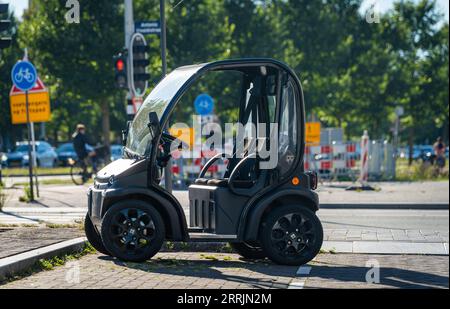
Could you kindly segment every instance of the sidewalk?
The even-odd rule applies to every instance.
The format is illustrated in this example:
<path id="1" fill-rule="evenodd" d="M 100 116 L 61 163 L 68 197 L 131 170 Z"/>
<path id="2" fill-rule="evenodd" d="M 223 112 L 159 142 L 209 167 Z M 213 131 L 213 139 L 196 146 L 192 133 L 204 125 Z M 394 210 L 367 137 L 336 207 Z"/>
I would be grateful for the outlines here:
<path id="1" fill-rule="evenodd" d="M 0 259 L 17 254 L 46 246 L 66 240 L 84 236 L 84 231 L 80 228 L 72 228 L 58 227 L 54 228 L 44 227 L 22 227 L 20 228 L 0 228 Z"/>
<path id="2" fill-rule="evenodd" d="M 332 254 L 320 254 L 308 265 L 299 267 L 278 265 L 267 260 L 247 262 L 235 254 L 187 253 L 159 253 L 152 259 L 144 263 L 125 263 L 112 258 L 96 254 L 91 254 L 50 271 L 43 271 L 22 279 L 5 284 L 0 287 L 9 289 L 13 288 L 102 289 L 110 288 L 127 289 L 258 289 L 277 288 L 285 289 L 314 288 L 448 288 L 449 284 L 448 256 L 415 256 L 347 254 L 340 255 Z M 379 283 L 367 283 L 366 274 L 373 269 L 374 265 L 379 267 Z"/>

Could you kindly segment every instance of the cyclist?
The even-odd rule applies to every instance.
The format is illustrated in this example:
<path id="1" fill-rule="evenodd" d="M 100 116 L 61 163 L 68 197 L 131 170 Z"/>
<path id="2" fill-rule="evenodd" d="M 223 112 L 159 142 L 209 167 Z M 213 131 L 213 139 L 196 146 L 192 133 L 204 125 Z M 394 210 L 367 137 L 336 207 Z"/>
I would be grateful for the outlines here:
<path id="1" fill-rule="evenodd" d="M 83 173 L 87 175 L 87 167 L 89 163 L 89 157 L 92 162 L 92 168 L 94 173 L 97 173 L 96 158 L 96 151 L 88 151 L 87 147 L 88 143 L 88 138 L 86 134 L 86 127 L 82 124 L 78 124 L 74 133 L 72 137 L 73 139 L 73 143 L 74 149 L 78 157 L 79 161 L 83 163 Z"/>
<path id="2" fill-rule="evenodd" d="M 439 173 L 442 174 L 444 170 L 446 162 L 445 154 L 445 150 L 446 146 L 443 141 L 444 140 L 440 137 L 439 136 L 433 146 L 434 153 L 436 160 L 437 168 Z"/>

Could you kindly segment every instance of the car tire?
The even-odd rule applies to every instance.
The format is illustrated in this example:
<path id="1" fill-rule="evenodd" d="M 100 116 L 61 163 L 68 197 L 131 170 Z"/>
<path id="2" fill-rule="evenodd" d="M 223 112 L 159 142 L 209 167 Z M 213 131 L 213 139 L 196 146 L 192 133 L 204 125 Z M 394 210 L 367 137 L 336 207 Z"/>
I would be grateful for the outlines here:
<path id="1" fill-rule="evenodd" d="M 304 206 L 298 205 L 285 205 L 270 211 L 262 221 L 260 233 L 260 240 L 263 250 L 272 261 L 278 264 L 289 265 L 302 265 L 307 263 L 313 259 L 319 252 L 321 248 L 323 240 L 323 229 L 320 221 L 314 212 Z"/>
<path id="2" fill-rule="evenodd" d="M 101 236 L 104 246 L 113 256 L 125 261 L 140 262 L 146 261 L 152 257 L 160 250 L 165 238 L 165 227 L 163 219 L 157 210 L 149 204 L 140 200 L 124 200 L 113 205 L 107 210 L 103 218 L 101 230 Z"/>
<path id="3" fill-rule="evenodd" d="M 106 255 L 110 255 L 110 254 L 106 249 L 104 246 L 101 238 L 100 235 L 95 228 L 90 218 L 89 214 L 86 214 L 85 220 L 84 223 L 84 228 L 86 236 L 86 237 L 91 245 L 99 252 Z"/>
<path id="4" fill-rule="evenodd" d="M 267 256 L 263 250 L 260 244 L 256 242 L 241 242 L 239 243 L 230 243 L 230 246 L 240 255 L 244 258 L 247 259 L 263 259 Z"/>

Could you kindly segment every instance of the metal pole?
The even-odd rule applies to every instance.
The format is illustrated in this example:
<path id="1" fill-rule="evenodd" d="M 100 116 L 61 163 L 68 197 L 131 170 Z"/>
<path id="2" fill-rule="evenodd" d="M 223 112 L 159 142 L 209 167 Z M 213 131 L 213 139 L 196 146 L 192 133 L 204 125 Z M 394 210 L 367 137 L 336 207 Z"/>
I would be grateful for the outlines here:
<path id="1" fill-rule="evenodd" d="M 38 181 L 37 170 L 38 164 L 37 166 L 36 148 L 35 137 L 34 124 L 32 121 L 30 125 L 31 129 L 31 133 L 32 147 L 32 158 L 34 170 L 34 177 L 36 189 L 36 195 L 39 199 L 39 188 Z"/>
<path id="2" fill-rule="evenodd" d="M 162 71 L 162 77 L 164 78 L 167 73 L 166 47 L 166 33 L 165 10 L 165 0 L 160 0 L 160 14 L 161 36 L 161 49 Z M 164 176 L 165 182 L 165 187 L 167 191 L 171 193 L 173 189 L 172 168 L 172 164 L 171 160 L 169 160 L 164 170 L 165 178 Z"/>
<path id="3" fill-rule="evenodd" d="M 161 31 L 161 49 L 162 69 L 162 75 L 164 78 L 167 73 L 166 49 L 166 32 L 165 11 L 165 0 L 160 0 L 160 15 L 161 21 L 160 19 Z"/>
<path id="4" fill-rule="evenodd" d="M 26 116 L 27 120 L 28 138 L 28 155 L 29 161 L 28 159 L 29 171 L 29 176 L 30 196 L 31 194 L 30 200 L 33 201 L 34 199 L 34 195 L 33 174 L 33 161 L 31 149 L 31 128 L 29 112 L 28 91 L 25 91 L 26 105 Z"/>
<path id="5" fill-rule="evenodd" d="M 398 153 L 398 149 L 399 139 L 398 140 L 399 135 L 400 117 L 401 116 L 396 113 L 396 117 L 394 129 L 393 151 L 394 153 L 393 152 L 394 159 L 393 157 L 394 162 L 393 175 L 393 179 L 397 178 L 396 177 L 396 165 Z"/>
<path id="6" fill-rule="evenodd" d="M 126 113 L 131 116 L 131 120 L 133 118 L 133 114 L 129 114 L 128 107 L 128 101 L 132 99 L 134 95 L 132 92 L 131 78 L 132 64 L 130 60 L 129 54 L 133 52 L 130 49 L 131 38 L 134 32 L 133 4 L 132 0 L 124 0 L 125 9 L 124 12 L 124 19 L 125 45 L 124 43 L 125 48 L 128 52 L 127 58 L 127 75 L 128 91 L 126 95 L 127 107 Z"/>

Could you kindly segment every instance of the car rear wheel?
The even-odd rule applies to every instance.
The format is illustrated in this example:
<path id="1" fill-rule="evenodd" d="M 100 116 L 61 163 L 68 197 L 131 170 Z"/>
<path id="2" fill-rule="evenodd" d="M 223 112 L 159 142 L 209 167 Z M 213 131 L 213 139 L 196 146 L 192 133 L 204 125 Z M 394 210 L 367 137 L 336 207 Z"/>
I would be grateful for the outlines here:
<path id="1" fill-rule="evenodd" d="M 101 231 L 101 237 L 106 249 L 114 256 L 124 261 L 142 262 L 147 260 L 154 256 L 160 249 L 165 238 L 165 226 L 160 214 L 154 207 L 143 201 L 137 200 L 126 200 L 113 205 L 107 211 L 103 219 Z"/>
<path id="2" fill-rule="evenodd" d="M 91 245 L 99 252 L 106 255 L 110 255 L 110 254 L 106 249 L 103 244 L 102 240 L 99 234 L 95 228 L 88 214 L 87 213 L 85 219 L 84 224 L 84 228 L 86 236 L 86 237 Z"/>
<path id="3" fill-rule="evenodd" d="M 240 255 L 246 259 L 263 259 L 267 256 L 264 252 L 259 243 L 255 242 L 242 242 L 238 243 L 230 243 L 230 246 Z"/>
<path id="4" fill-rule="evenodd" d="M 286 205 L 272 211 L 267 215 L 262 224 L 260 235 L 260 239 L 262 247 L 269 258 L 273 261 L 279 264 L 290 265 L 302 265 L 307 263 L 315 257 L 319 253 L 323 240 L 323 231 L 321 223 L 315 213 L 305 207 L 294 205 Z"/>

